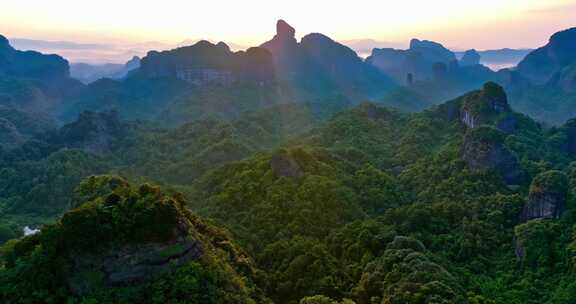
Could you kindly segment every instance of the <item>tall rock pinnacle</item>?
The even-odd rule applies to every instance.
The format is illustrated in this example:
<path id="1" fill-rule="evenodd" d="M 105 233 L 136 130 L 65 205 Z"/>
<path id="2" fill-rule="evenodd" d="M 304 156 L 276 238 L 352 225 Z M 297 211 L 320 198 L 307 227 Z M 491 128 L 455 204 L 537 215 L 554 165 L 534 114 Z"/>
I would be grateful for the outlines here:
<path id="1" fill-rule="evenodd" d="M 295 29 L 286 22 L 281 19 L 277 21 L 276 30 L 277 28 L 276 38 L 281 39 L 295 39 Z"/>

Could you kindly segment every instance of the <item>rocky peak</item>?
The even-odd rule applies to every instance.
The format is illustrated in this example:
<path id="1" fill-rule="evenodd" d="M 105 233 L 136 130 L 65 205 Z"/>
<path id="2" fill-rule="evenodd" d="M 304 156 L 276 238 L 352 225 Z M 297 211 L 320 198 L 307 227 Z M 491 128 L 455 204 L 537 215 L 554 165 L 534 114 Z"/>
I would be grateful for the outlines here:
<path id="1" fill-rule="evenodd" d="M 279 39 L 295 39 L 295 29 L 291 26 L 285 21 L 281 19 L 277 21 L 276 28 L 276 37 Z"/>
<path id="2" fill-rule="evenodd" d="M 488 82 L 483 85 L 482 95 L 489 104 L 491 108 L 498 112 L 509 111 L 510 109 L 508 102 L 507 95 L 504 89 L 499 85 L 493 82 Z"/>
<path id="3" fill-rule="evenodd" d="M 516 119 L 511 110 L 508 101 L 506 93 L 502 87 L 493 82 L 489 82 L 483 85 L 482 90 L 472 92 L 464 96 L 460 110 L 460 120 L 469 128 L 475 128 L 484 125 L 492 125 L 506 133 L 510 133 L 514 132 L 516 124 Z"/>
<path id="4" fill-rule="evenodd" d="M 436 62 L 443 62 L 448 63 L 456 60 L 454 53 L 443 46 L 442 44 L 435 42 L 427 40 L 412 39 L 410 43 L 410 50 L 422 52 L 426 57 L 430 57 L 431 61 Z"/>
<path id="5" fill-rule="evenodd" d="M 497 129 L 489 126 L 482 126 L 477 128 L 469 129 L 465 135 L 461 152 L 462 158 L 472 172 L 476 172 L 484 170 L 494 170 L 501 175 L 505 183 L 509 185 L 519 185 L 524 183 L 527 179 L 527 175 L 516 157 L 504 144 L 505 134 Z"/>
<path id="6" fill-rule="evenodd" d="M 293 52 L 293 49 L 298 47 L 298 43 L 295 37 L 295 29 L 283 20 L 278 20 L 276 26 L 276 35 L 269 41 L 261 45 L 263 47 L 268 49 L 274 54 L 278 53 L 281 57 L 284 52 Z"/>
<path id="7" fill-rule="evenodd" d="M 568 179 L 564 173 L 560 171 L 552 170 L 540 174 L 534 178 L 530 187 L 530 191 L 528 201 L 524 207 L 521 218 L 524 221 L 541 218 L 559 218 L 562 214 L 565 208 L 568 189 Z"/>
<path id="8" fill-rule="evenodd" d="M 466 51 L 460 61 L 460 65 L 463 66 L 471 66 L 480 64 L 481 55 L 474 49 L 472 49 Z"/>

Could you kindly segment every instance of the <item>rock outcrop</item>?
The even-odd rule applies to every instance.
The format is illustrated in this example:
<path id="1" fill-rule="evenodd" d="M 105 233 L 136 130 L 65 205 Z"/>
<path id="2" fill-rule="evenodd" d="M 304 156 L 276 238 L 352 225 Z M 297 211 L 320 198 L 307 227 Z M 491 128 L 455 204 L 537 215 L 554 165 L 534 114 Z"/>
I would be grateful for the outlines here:
<path id="1" fill-rule="evenodd" d="M 532 182 L 528 199 L 528 201 L 523 209 L 521 219 L 525 221 L 542 218 L 547 218 L 551 219 L 560 217 L 566 208 L 566 203 L 568 188 L 568 180 L 565 174 L 560 171 L 548 171 L 538 175 Z"/>
<path id="2" fill-rule="evenodd" d="M 509 106 L 507 96 L 503 88 L 494 82 L 489 82 L 484 85 L 482 90 L 469 93 L 463 97 L 460 109 L 460 120 L 469 128 L 475 128 L 484 125 L 491 125 L 508 134 L 513 133 L 516 128 L 516 119 Z"/>
<path id="3" fill-rule="evenodd" d="M 172 240 L 161 243 L 151 243 L 136 245 L 129 245 L 113 249 L 103 254 L 97 255 L 78 255 L 73 258 L 73 275 L 68 279 L 70 289 L 74 294 L 83 295 L 92 291 L 91 281 L 86 277 L 97 272 L 100 276 L 100 286 L 109 288 L 127 286 L 146 282 L 158 276 L 175 270 L 190 262 L 199 260 L 204 254 L 201 242 L 187 236 L 184 230 L 181 235 Z"/>
<path id="4" fill-rule="evenodd" d="M 475 128 L 468 129 L 465 135 L 461 152 L 462 158 L 467 165 L 468 169 L 474 172 L 485 170 L 494 170 L 500 175 L 506 184 L 511 185 L 519 185 L 525 183 L 528 177 L 515 155 L 505 146 L 504 141 L 505 135 L 501 131 L 489 126 L 483 126 Z"/>
<path id="5" fill-rule="evenodd" d="M 481 56 L 476 50 L 472 49 L 467 51 L 466 51 L 463 56 L 460 60 L 459 62 L 461 66 L 471 66 L 480 64 Z"/>

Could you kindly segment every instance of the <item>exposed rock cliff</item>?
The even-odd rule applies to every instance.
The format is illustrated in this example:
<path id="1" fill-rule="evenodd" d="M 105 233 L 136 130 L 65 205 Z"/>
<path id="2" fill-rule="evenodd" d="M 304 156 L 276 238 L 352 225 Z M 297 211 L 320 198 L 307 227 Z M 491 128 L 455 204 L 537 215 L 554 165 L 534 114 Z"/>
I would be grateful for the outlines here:
<path id="1" fill-rule="evenodd" d="M 516 127 L 516 119 L 513 114 L 508 103 L 507 96 L 502 87 L 493 82 L 489 82 L 484 85 L 482 90 L 469 93 L 463 97 L 460 110 L 460 120 L 469 128 L 475 128 L 484 125 L 491 125 L 506 133 L 513 133 Z"/>
<path id="2" fill-rule="evenodd" d="M 269 52 L 262 48 L 252 48 L 247 51 L 234 52 L 224 43 L 213 44 L 207 41 L 201 41 L 191 46 L 183 47 L 168 51 L 159 52 L 153 51 L 141 60 L 141 64 L 138 74 L 153 78 L 177 78 L 199 86 L 204 86 L 210 84 L 215 84 L 228 86 L 237 81 L 244 81 L 248 80 L 262 82 L 274 80 L 274 71 L 272 58 Z"/>
<path id="3" fill-rule="evenodd" d="M 528 201 L 524 207 L 521 217 L 523 221 L 540 218 L 559 218 L 565 209 L 566 205 L 566 200 L 568 188 L 568 180 L 565 174 L 560 171 L 549 171 L 540 174 L 532 181 Z"/>
<path id="4" fill-rule="evenodd" d="M 527 174 L 520 164 L 516 157 L 504 144 L 505 135 L 500 131 L 492 127 L 486 126 L 476 127 L 478 128 L 469 129 L 466 133 L 462 148 L 462 158 L 466 163 L 469 169 L 474 172 L 484 170 L 494 170 L 501 175 L 505 183 L 509 185 L 519 185 L 525 183 L 528 177 Z"/>

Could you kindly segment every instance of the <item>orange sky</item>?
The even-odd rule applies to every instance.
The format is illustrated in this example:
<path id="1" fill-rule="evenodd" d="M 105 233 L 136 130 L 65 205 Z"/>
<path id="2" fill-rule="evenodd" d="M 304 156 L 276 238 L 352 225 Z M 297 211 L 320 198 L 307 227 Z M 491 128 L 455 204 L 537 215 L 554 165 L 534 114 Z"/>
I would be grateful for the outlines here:
<path id="1" fill-rule="evenodd" d="M 184 40 L 205 38 L 217 41 L 221 40 L 244 45 L 257 45 L 273 36 L 275 21 L 279 18 L 285 19 L 296 28 L 298 37 L 310 32 L 321 32 L 337 40 L 369 39 L 404 44 L 413 37 L 438 41 L 451 48 L 476 49 L 537 47 L 545 43 L 551 34 L 565 28 L 576 26 L 576 0 L 490 0 L 478 1 L 456 0 L 414 1 L 409 0 L 395 1 L 359 1 L 295 0 L 282 2 L 258 0 L 228 1 L 219 0 L 203 1 L 170 0 L 156 1 L 105 0 L 93 1 L 53 0 L 2 0 L 0 12 L 0 33 L 10 38 L 27 38 L 47 40 L 62 40 L 89 43 L 128 45 L 128 52 L 132 44 L 152 41 L 174 45 Z"/>

